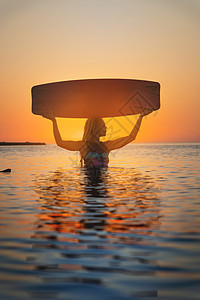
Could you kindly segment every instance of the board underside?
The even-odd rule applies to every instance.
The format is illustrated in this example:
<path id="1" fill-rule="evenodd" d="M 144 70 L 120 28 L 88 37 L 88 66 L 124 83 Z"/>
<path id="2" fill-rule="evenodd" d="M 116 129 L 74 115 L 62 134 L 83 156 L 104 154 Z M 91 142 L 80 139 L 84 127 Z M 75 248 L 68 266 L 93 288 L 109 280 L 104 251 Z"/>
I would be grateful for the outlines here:
<path id="1" fill-rule="evenodd" d="M 160 107 L 160 84 L 157 82 L 127 79 L 84 79 L 82 80 L 75 80 L 51 83 L 39 85 L 32 87 L 32 113 L 39 115 L 43 115 L 53 110 L 55 117 L 76 118 L 107 117 L 113 117 L 138 114 L 142 112 L 144 108 L 150 108 L 157 111 Z"/>

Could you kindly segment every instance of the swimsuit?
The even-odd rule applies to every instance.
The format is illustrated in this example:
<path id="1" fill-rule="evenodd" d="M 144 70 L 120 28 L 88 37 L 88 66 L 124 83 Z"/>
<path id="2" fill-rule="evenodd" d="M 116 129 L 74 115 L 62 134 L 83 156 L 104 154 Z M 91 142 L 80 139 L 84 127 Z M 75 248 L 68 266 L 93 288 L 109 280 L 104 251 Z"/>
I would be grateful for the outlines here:
<path id="1" fill-rule="evenodd" d="M 102 143 L 101 142 L 100 146 L 97 144 L 92 144 L 92 146 L 90 142 L 89 152 L 86 155 L 84 159 L 85 166 L 88 167 L 92 167 L 96 168 L 107 167 L 109 161 L 108 154 L 107 152 L 103 152 L 101 151 L 106 151 L 105 145 L 104 148 Z"/>
<path id="2" fill-rule="evenodd" d="M 108 158 L 108 154 L 106 153 L 104 153 L 90 152 L 89 151 L 84 160 L 86 168 L 87 167 L 97 167 L 95 168 L 107 167 L 109 159 Z"/>

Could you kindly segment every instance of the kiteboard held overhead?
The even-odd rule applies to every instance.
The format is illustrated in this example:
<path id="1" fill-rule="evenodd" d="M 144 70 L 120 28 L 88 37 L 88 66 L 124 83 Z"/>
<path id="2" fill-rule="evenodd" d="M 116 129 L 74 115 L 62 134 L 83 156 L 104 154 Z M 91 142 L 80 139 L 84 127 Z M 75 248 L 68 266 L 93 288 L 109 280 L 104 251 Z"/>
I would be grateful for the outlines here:
<path id="1" fill-rule="evenodd" d="M 49 111 L 50 109 L 54 111 L 54 117 L 73 118 L 85 118 L 98 117 L 102 118 L 107 117 L 114 117 L 139 114 L 145 109 L 159 110 L 160 106 L 160 85 L 158 82 L 138 80 L 128 79 L 118 79 L 105 78 L 101 79 L 88 79 L 64 81 L 33 86 L 32 89 L 32 112 L 37 115 L 42 115 Z"/>

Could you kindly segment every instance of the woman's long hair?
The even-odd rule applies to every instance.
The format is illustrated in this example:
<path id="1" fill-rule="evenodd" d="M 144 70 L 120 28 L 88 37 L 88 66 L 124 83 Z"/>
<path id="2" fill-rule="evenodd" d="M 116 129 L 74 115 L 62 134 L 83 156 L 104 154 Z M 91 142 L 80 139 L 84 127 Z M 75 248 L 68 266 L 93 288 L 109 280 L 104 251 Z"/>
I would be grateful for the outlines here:
<path id="1" fill-rule="evenodd" d="M 84 127 L 84 131 L 82 139 L 84 141 L 89 141 L 93 139 L 94 138 L 99 137 L 99 131 L 101 130 L 102 126 L 102 118 L 88 118 L 86 122 Z"/>
<path id="2" fill-rule="evenodd" d="M 101 118 L 88 118 L 86 121 L 84 128 L 84 132 L 83 134 L 82 141 L 86 142 L 99 137 L 99 133 L 102 127 L 102 123 L 103 119 Z M 82 167 L 83 158 L 81 155 L 81 159 L 80 161 Z"/>

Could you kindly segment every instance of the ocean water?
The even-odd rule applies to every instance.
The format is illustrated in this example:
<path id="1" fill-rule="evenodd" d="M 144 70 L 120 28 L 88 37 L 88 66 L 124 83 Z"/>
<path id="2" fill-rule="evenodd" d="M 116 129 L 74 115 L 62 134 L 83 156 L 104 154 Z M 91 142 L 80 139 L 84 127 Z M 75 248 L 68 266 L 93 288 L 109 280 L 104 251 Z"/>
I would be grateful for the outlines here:
<path id="1" fill-rule="evenodd" d="M 69 152 L 54 145 L 38 146 L 0 146 L 0 170 L 11 167 L 12 173 L 0 173 L 0 299 L 57 299 L 84 300 L 93 299 L 97 300 L 168 299 L 200 299 L 200 144 L 132 144 L 110 153 L 110 163 L 108 168 L 96 173 L 89 173 L 79 165 L 79 155 L 75 152 Z"/>

